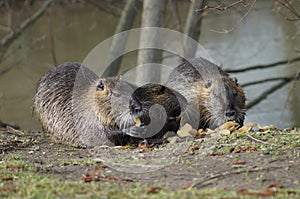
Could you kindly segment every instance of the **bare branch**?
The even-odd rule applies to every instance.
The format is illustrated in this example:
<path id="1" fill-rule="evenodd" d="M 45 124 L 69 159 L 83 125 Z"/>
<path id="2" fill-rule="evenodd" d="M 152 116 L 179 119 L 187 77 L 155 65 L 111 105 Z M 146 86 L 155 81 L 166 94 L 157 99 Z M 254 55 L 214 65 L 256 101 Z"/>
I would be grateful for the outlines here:
<path id="1" fill-rule="evenodd" d="M 250 82 L 242 84 L 240 85 L 245 88 L 246 87 L 254 85 L 268 82 L 273 81 L 283 80 L 288 81 L 292 78 L 289 77 L 275 77 L 277 78 L 272 78 L 261 80 Z"/>
<path id="2" fill-rule="evenodd" d="M 245 7 L 248 7 L 249 3 L 244 0 L 240 0 L 232 3 L 228 5 L 225 4 L 225 1 L 227 0 L 224 0 L 216 6 L 211 6 L 205 5 L 203 9 L 198 9 L 197 12 L 202 12 L 202 13 L 206 11 L 207 10 L 217 10 L 223 12 L 224 12 L 229 9 L 232 8 L 237 5 L 241 5 Z M 222 31 L 211 30 L 214 32 L 221 33 L 229 33 L 234 31 L 246 18 L 253 10 L 257 0 L 253 0 L 253 1 L 248 10 L 236 24 L 231 28 L 227 30 L 225 29 Z"/>
<path id="3" fill-rule="evenodd" d="M 96 7 L 98 9 L 112 15 L 113 16 L 118 17 L 122 16 L 120 14 L 121 10 L 111 7 L 109 3 L 105 2 L 106 1 L 99 3 L 98 1 L 94 0 L 88 0 L 87 3 L 89 3 Z"/>
<path id="4" fill-rule="evenodd" d="M 287 0 L 284 2 L 280 0 L 276 0 L 276 4 L 277 3 L 281 5 L 291 12 L 292 14 L 296 16 L 296 17 L 295 19 L 285 18 L 290 21 L 295 21 L 300 20 L 300 15 Z"/>
<path id="5" fill-rule="evenodd" d="M 244 72 L 252 70 L 268 68 L 280 65 L 287 64 L 292 64 L 292 63 L 300 61 L 300 57 L 296 57 L 291 59 L 275 62 L 270 64 L 262 65 L 257 65 L 248 67 L 241 69 L 231 69 L 233 70 L 229 69 L 225 70 L 226 72 L 231 73 L 237 73 Z"/>
<path id="6" fill-rule="evenodd" d="M 253 2 L 250 7 L 249 9 L 241 19 L 230 29 L 226 30 L 226 29 L 222 31 L 215 31 L 213 32 L 222 33 L 229 33 L 234 31 L 246 18 L 252 11 L 255 5 L 257 0 L 253 0 Z"/>
<path id="7" fill-rule="evenodd" d="M 26 19 L 13 31 L 2 38 L 0 42 L 0 50 L 5 51 L 5 49 L 7 49 L 9 45 L 11 45 L 14 40 L 21 35 L 23 31 L 31 25 L 44 14 L 47 8 L 51 5 L 52 1 L 53 0 L 47 0 L 37 12 L 36 12 L 31 16 Z"/>
<path id="8" fill-rule="evenodd" d="M 249 103 L 247 105 L 247 109 L 251 109 L 252 108 L 256 105 L 258 104 L 266 98 L 271 94 L 278 90 L 289 83 L 292 80 L 296 78 L 292 78 L 289 80 L 281 81 L 281 82 L 268 89 L 264 92 L 258 97 Z"/>
<path id="9" fill-rule="evenodd" d="M 50 40 L 51 52 L 54 66 L 57 66 L 58 64 L 55 51 L 55 47 L 54 36 L 52 24 L 52 16 L 50 12 L 48 10 L 47 12 L 48 26 L 49 30 Z"/>
<path id="10" fill-rule="evenodd" d="M 0 71 L 0 78 L 2 76 L 17 66 L 21 63 L 21 60 L 17 60 L 19 61 L 16 61 L 8 67 L 7 67 L 4 69 Z"/>

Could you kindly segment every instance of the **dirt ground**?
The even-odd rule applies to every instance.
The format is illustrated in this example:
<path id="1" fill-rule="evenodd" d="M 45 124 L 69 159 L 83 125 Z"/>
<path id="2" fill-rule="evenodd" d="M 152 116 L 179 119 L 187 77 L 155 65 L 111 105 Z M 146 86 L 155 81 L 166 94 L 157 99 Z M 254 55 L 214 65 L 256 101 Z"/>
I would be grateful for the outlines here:
<path id="1" fill-rule="evenodd" d="M 252 132 L 250 138 L 243 134 L 226 136 L 203 136 L 205 138 L 193 139 L 149 147 L 99 147 L 92 149 L 80 149 L 52 143 L 48 136 L 39 132 L 32 132 L 10 131 L 5 130 L 1 132 L 1 161 L 6 160 L 8 156 L 18 156 L 34 168 L 36 172 L 43 174 L 49 174 L 62 179 L 77 180 L 91 180 L 98 176 L 117 179 L 127 183 L 136 182 L 145 185 L 162 187 L 173 190 L 193 187 L 201 189 L 208 188 L 214 188 L 230 190 L 238 190 L 243 188 L 260 190 L 272 186 L 282 186 L 286 188 L 300 189 L 300 135 L 299 130 L 276 131 L 260 132 Z M 260 139 L 250 139 L 255 136 Z"/>

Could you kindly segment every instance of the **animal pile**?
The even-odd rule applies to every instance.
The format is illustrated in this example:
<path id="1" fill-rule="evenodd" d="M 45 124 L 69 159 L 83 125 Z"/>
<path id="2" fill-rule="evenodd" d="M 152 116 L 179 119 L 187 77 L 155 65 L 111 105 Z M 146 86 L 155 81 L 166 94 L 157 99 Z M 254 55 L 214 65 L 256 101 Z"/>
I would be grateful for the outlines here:
<path id="1" fill-rule="evenodd" d="M 113 146 L 118 145 L 135 144 L 146 141 L 153 142 L 160 142 L 167 131 L 177 131 L 184 123 L 189 123 L 195 128 L 215 128 L 228 121 L 234 121 L 242 125 L 245 117 L 245 94 L 235 78 L 232 78 L 218 66 L 202 58 L 196 58 L 186 61 L 175 68 L 170 75 L 166 85 L 151 83 L 136 88 L 124 81 L 121 76 L 101 78 L 88 68 L 78 63 L 65 63 L 50 70 L 40 79 L 34 101 L 34 111 L 42 124 L 44 131 L 48 132 L 55 142 L 73 146 L 86 148 L 103 145 Z"/>

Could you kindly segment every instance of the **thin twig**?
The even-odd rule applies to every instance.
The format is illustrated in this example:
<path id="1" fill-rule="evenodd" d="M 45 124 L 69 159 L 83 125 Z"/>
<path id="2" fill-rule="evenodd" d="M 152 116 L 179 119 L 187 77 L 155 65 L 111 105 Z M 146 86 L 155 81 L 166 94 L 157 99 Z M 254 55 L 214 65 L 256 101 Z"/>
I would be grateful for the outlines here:
<path id="1" fill-rule="evenodd" d="M 247 105 L 247 109 L 251 109 L 252 108 L 256 105 L 258 104 L 266 98 L 271 94 L 278 90 L 290 82 L 291 80 L 289 81 L 283 81 L 275 85 L 264 92 L 258 97 L 249 103 Z"/>
<path id="2" fill-rule="evenodd" d="M 7 47 L 11 44 L 14 39 L 18 37 L 21 33 L 40 17 L 43 15 L 49 5 L 51 5 L 52 1 L 53 0 L 47 0 L 44 5 L 36 12 L 30 17 L 26 19 L 21 23 L 19 27 L 14 30 L 13 33 L 11 33 L 3 37 L 0 42 L 0 49 L 6 48 Z"/>
<path id="3" fill-rule="evenodd" d="M 250 82 L 242 84 L 240 85 L 245 88 L 246 87 L 254 85 L 268 82 L 273 81 L 283 80 L 287 81 L 291 79 L 291 77 L 275 77 L 277 78 L 272 78 L 261 80 Z"/>
<path id="4" fill-rule="evenodd" d="M 6 49 L 12 44 L 14 40 L 20 36 L 24 31 L 27 28 L 31 25 L 44 14 L 47 8 L 51 5 L 52 1 L 53 0 L 47 0 L 37 12 L 36 12 L 31 16 L 26 19 L 13 31 L 2 38 L 0 42 L 0 50 L 2 50 L 2 56 L 4 53 L 5 49 Z"/>
<path id="5" fill-rule="evenodd" d="M 88 3 L 94 6 L 98 9 L 112 15 L 112 16 L 119 17 L 121 16 L 120 11 L 121 13 L 121 9 L 114 7 L 109 6 L 110 4 L 106 2 L 99 2 L 95 0 L 87 0 L 87 4 Z"/>
<path id="6" fill-rule="evenodd" d="M 253 2 L 248 10 L 242 18 L 230 29 L 226 30 L 226 29 L 222 31 L 218 31 L 212 30 L 214 32 L 221 33 L 225 33 L 225 34 L 233 32 L 248 16 L 252 11 L 255 5 L 257 0 L 253 0 Z"/>
<path id="7" fill-rule="evenodd" d="M 259 69 L 263 69 L 272 67 L 285 64 L 292 64 L 292 63 L 300 61 L 300 57 L 296 57 L 291 59 L 285 60 L 284 60 L 272 63 L 271 64 L 259 65 L 252 66 L 241 69 L 232 69 L 234 70 L 229 69 L 225 70 L 226 72 L 231 73 L 237 73 L 253 70 Z"/>
<path id="8" fill-rule="evenodd" d="M 280 0 L 276 0 L 277 4 L 278 3 L 287 9 L 298 18 L 294 19 L 290 19 L 288 18 L 286 19 L 292 21 L 299 20 L 300 20 L 300 15 L 293 7 L 288 1 L 284 2 L 283 2 Z"/>
<path id="9" fill-rule="evenodd" d="M 255 142 L 267 145 L 272 145 L 270 143 L 266 142 L 263 141 L 253 137 L 251 135 L 247 134 L 246 135 L 249 139 L 254 141 Z"/>
<path id="10" fill-rule="evenodd" d="M 49 30 L 50 40 L 51 51 L 53 62 L 53 63 L 56 67 L 58 63 L 57 60 L 55 51 L 55 47 L 54 36 L 52 24 L 52 16 L 50 12 L 48 10 L 47 13 L 47 18 Z"/>
<path id="11" fill-rule="evenodd" d="M 283 166 L 273 166 L 275 167 L 260 168 L 248 169 L 244 169 L 232 172 L 220 173 L 222 174 L 216 174 L 203 180 L 196 182 L 189 187 L 193 188 L 197 186 L 201 185 L 212 180 L 219 179 L 223 179 L 223 178 L 244 173 L 251 173 L 264 171 L 268 171 L 273 169 L 274 170 L 283 168 Z M 292 165 L 295 166 L 300 166 L 298 165 Z"/>

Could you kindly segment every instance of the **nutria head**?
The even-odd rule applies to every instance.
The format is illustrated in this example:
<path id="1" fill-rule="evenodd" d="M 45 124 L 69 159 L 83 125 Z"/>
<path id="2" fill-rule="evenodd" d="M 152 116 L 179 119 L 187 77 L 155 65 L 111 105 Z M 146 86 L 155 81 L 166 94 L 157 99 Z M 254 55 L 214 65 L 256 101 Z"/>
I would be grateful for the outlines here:
<path id="1" fill-rule="evenodd" d="M 198 100 L 199 102 L 199 106 L 201 122 L 200 126 L 204 128 L 208 127 L 213 129 L 228 121 L 234 121 L 242 125 L 245 117 L 246 106 L 245 103 L 246 100 L 244 92 L 237 82 L 237 79 L 226 76 L 221 76 L 223 77 L 217 78 L 208 79 L 203 82 Z"/>
<path id="2" fill-rule="evenodd" d="M 136 89 L 133 93 L 129 102 L 129 107 L 131 114 L 135 119 L 137 128 L 131 128 L 131 132 L 127 133 L 133 136 L 147 138 L 157 134 L 163 135 L 167 131 L 177 131 L 179 127 L 180 123 L 180 115 L 184 108 L 184 104 L 187 104 L 186 99 L 182 95 L 175 91 L 163 85 L 158 84 L 154 83 L 149 83 Z"/>
<path id="3" fill-rule="evenodd" d="M 133 88 L 119 76 L 115 76 L 117 77 L 100 78 L 94 82 L 94 86 L 89 88 L 93 90 L 95 98 L 95 111 L 96 115 L 101 122 L 103 126 L 110 127 L 113 129 L 117 129 L 126 128 L 135 124 L 135 122 L 130 115 L 130 111 L 128 107 L 128 103 L 130 99 Z"/>

